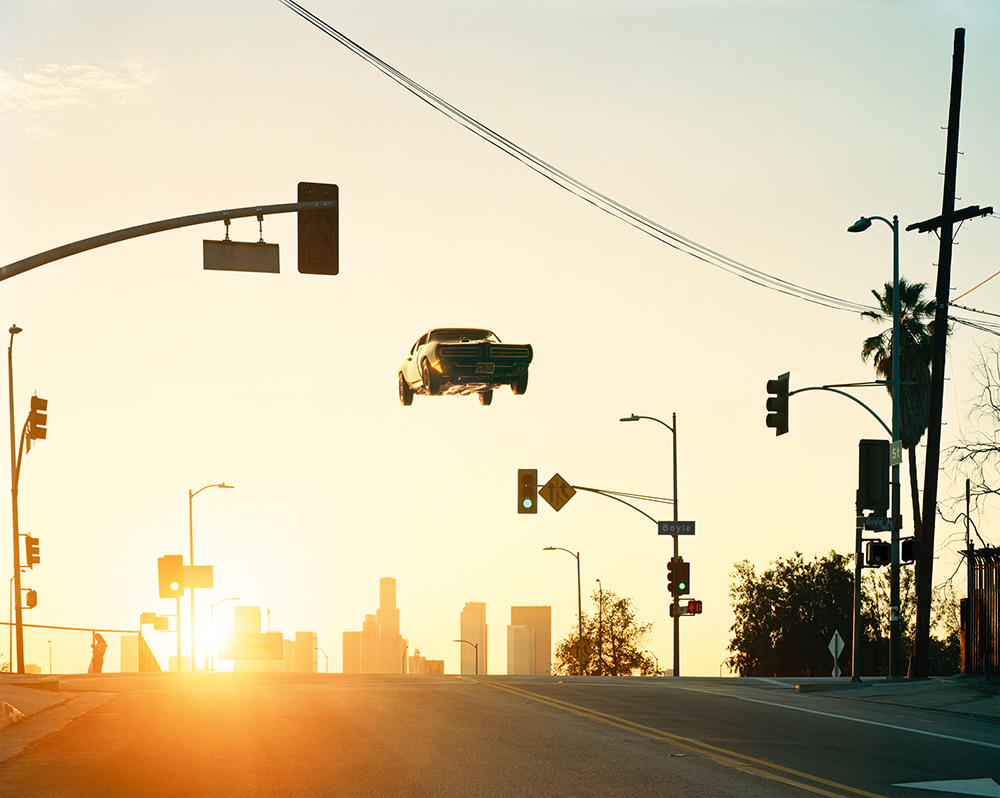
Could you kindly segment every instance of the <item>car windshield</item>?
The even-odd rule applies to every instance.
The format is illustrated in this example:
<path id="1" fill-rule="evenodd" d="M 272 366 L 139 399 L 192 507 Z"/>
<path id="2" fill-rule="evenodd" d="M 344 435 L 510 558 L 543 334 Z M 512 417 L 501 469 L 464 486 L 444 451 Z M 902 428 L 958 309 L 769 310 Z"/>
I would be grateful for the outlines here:
<path id="1" fill-rule="evenodd" d="M 430 340 L 444 342 L 456 342 L 478 340 L 487 340 L 493 342 L 499 342 L 498 336 L 488 330 L 483 329 L 465 328 L 450 328 L 448 329 L 440 329 L 432 331 L 429 337 Z"/>

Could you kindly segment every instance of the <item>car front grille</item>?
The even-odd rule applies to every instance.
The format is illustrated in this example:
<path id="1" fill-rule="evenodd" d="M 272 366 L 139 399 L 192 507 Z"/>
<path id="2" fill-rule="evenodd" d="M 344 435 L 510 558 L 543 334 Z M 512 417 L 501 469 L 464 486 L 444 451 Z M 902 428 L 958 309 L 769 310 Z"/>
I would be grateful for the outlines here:
<path id="1" fill-rule="evenodd" d="M 441 355 L 455 358 L 470 357 L 479 357 L 481 351 L 479 346 L 474 344 L 468 344 L 466 345 L 453 345 L 441 346 L 440 351 Z"/>

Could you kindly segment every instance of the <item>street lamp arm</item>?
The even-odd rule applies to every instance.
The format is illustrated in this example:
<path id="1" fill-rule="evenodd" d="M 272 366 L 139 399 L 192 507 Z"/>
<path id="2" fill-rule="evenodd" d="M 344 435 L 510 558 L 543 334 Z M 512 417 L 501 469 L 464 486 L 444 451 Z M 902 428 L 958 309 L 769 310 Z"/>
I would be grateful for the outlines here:
<path id="1" fill-rule="evenodd" d="M 634 421 L 643 419 L 656 421 L 664 426 L 672 432 L 674 431 L 673 427 L 660 419 L 653 417 L 641 415 L 637 415 L 633 413 L 630 417 L 622 418 L 619 421 L 625 422 L 630 421 Z"/>

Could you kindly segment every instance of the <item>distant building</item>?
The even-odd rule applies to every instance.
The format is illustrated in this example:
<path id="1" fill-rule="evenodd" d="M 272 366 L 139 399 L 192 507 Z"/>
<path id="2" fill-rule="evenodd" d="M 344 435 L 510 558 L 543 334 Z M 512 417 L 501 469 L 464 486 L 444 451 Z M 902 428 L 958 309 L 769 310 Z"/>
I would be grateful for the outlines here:
<path id="1" fill-rule="evenodd" d="M 416 649 L 413 655 L 408 658 L 408 671 L 410 674 L 425 675 L 444 675 L 444 660 L 428 660 L 421 656 L 419 649 Z"/>
<path id="2" fill-rule="evenodd" d="M 460 617 L 461 640 L 467 641 L 461 644 L 461 658 L 460 673 L 470 675 L 477 673 L 483 675 L 488 674 L 488 629 L 486 621 L 486 602 L 466 602 Z"/>
<path id="3" fill-rule="evenodd" d="M 507 629 L 508 645 L 507 659 L 508 665 L 508 674 L 537 675 L 551 675 L 551 606 L 511 606 L 511 622 Z"/>
<path id="4" fill-rule="evenodd" d="M 396 579 L 389 577 L 380 579 L 379 592 L 380 606 L 374 615 L 366 615 L 360 632 L 343 632 L 343 673 L 404 673 L 406 669 L 405 655 L 407 642 L 400 636 L 400 614 L 396 604 Z"/>

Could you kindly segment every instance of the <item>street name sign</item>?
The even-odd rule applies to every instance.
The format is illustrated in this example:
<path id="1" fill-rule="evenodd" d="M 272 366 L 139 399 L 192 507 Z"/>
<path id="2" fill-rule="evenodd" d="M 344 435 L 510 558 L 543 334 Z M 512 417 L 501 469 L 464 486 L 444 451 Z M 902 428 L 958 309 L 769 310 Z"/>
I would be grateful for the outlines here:
<path id="1" fill-rule="evenodd" d="M 576 494 L 576 490 L 570 485 L 557 473 L 539 490 L 539 493 L 546 502 L 557 512 Z"/>
<path id="2" fill-rule="evenodd" d="M 891 532 L 893 528 L 892 522 L 892 518 L 877 516 L 869 516 L 867 517 L 861 517 L 862 524 L 862 528 L 869 531 L 874 531 Z"/>
<path id="3" fill-rule="evenodd" d="M 659 535 L 695 535 L 695 521 L 657 521 Z"/>
<path id="4" fill-rule="evenodd" d="M 185 588 L 197 588 L 201 589 L 214 587 L 213 566 L 209 565 L 196 565 L 194 566 L 186 565 L 183 567 L 184 573 L 184 584 Z"/>
<path id="5" fill-rule="evenodd" d="M 203 269 L 208 270 L 219 270 L 266 273 L 279 273 L 279 244 L 243 242 L 228 240 L 203 240 Z"/>

